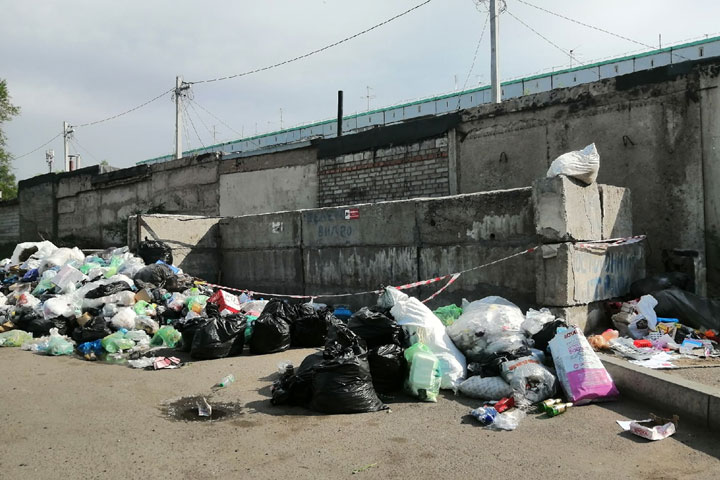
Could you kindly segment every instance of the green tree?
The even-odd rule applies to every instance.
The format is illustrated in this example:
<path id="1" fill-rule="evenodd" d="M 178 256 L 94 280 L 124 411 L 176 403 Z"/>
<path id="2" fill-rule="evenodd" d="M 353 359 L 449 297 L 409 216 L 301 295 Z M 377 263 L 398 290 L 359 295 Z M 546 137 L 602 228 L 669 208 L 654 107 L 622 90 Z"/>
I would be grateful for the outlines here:
<path id="1" fill-rule="evenodd" d="M 19 113 L 20 109 L 10 103 L 10 97 L 8 93 L 6 82 L 4 79 L 0 79 L 0 191 L 3 200 L 14 198 L 17 196 L 17 184 L 12 165 L 12 159 L 9 153 L 5 151 L 6 141 L 6 137 L 2 129 L 3 123 L 10 120 L 11 118 Z"/>

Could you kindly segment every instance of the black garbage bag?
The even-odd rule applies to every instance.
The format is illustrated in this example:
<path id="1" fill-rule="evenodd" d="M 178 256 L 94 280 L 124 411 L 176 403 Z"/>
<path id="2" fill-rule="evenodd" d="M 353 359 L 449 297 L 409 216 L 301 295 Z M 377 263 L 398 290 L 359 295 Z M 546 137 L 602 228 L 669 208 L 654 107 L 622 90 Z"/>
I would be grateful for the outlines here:
<path id="1" fill-rule="evenodd" d="M 194 317 L 190 319 L 181 318 L 177 321 L 173 323 L 174 328 L 182 334 L 182 341 L 178 348 L 184 352 L 190 352 L 192 347 L 193 341 L 196 331 L 210 320 L 206 317 Z"/>
<path id="2" fill-rule="evenodd" d="M 476 357 L 477 361 L 468 364 L 467 373 L 468 377 L 473 376 L 490 377 L 501 376 L 501 372 L 500 367 L 504 362 L 533 355 L 528 346 L 523 346 L 510 352 L 494 352 L 492 353 L 482 352 Z"/>
<path id="3" fill-rule="evenodd" d="M 45 319 L 43 315 L 36 312 L 29 308 L 25 307 L 18 312 L 17 317 L 12 319 L 13 322 L 16 328 L 31 333 L 34 337 L 49 336 L 50 329 L 56 327 L 51 319 Z"/>
<path id="4" fill-rule="evenodd" d="M 407 369 L 407 364 L 404 354 L 404 350 L 401 346 L 394 344 L 388 344 L 376 348 L 370 351 L 367 358 L 372 378 L 372 382 L 376 392 L 383 393 L 389 393 L 402 388 Z"/>
<path id="5" fill-rule="evenodd" d="M 674 287 L 684 290 L 687 290 L 690 283 L 690 278 L 687 274 L 679 272 L 666 272 L 636 281 L 631 284 L 630 291 L 633 298 L 638 298 L 647 294 L 653 294 L 654 292 Z"/>
<path id="6" fill-rule="evenodd" d="M 166 280 L 164 287 L 170 292 L 182 292 L 189 289 L 195 287 L 193 277 L 185 274 L 181 275 L 173 275 Z"/>
<path id="7" fill-rule="evenodd" d="M 103 317 L 99 316 L 95 316 L 88 321 L 83 327 L 76 326 L 72 333 L 71 337 L 78 344 L 89 342 L 104 338 L 112 333 Z"/>
<path id="8" fill-rule="evenodd" d="M 168 281 L 175 276 L 172 270 L 169 266 L 162 264 L 152 264 L 143 268 L 136 273 L 134 280 L 138 288 L 155 288 L 153 287 L 163 288 Z"/>
<path id="9" fill-rule="evenodd" d="M 563 319 L 557 319 L 543 325 L 542 329 L 531 338 L 534 340 L 534 348 L 538 349 L 545 352 L 549 343 L 555 336 L 557 328 L 562 327 L 569 328 L 568 324 Z"/>
<path id="10" fill-rule="evenodd" d="M 146 264 L 154 264 L 159 260 L 171 265 L 173 264 L 173 259 L 172 248 L 167 244 L 161 241 L 149 240 L 147 238 L 139 244 L 138 251 L 138 256 L 140 256 Z"/>
<path id="11" fill-rule="evenodd" d="M 313 311 L 309 314 L 304 314 L 301 312 L 297 318 L 291 323 L 291 346 L 301 348 L 318 347 L 324 345 L 327 337 L 328 328 L 331 323 L 332 312 L 328 310 Z"/>
<path id="12" fill-rule="evenodd" d="M 697 329 L 707 329 L 720 330 L 720 301 L 715 300 L 711 300 L 677 288 L 671 288 L 655 292 L 652 295 L 658 302 L 654 309 L 658 317 L 672 318 L 677 318 L 681 324 Z"/>
<path id="13" fill-rule="evenodd" d="M 315 366 L 312 384 L 313 393 L 310 408 L 317 411 L 330 414 L 339 414 L 372 412 L 387 408 L 377 396 L 374 388 L 366 354 L 360 355 L 347 355 L 325 360 Z"/>
<path id="14" fill-rule="evenodd" d="M 246 320 L 244 315 L 239 314 L 218 318 L 211 318 L 205 323 L 197 328 L 194 332 L 190 354 L 193 358 L 200 359 L 214 359 L 237 355 L 241 354 L 244 346 L 244 333 L 246 325 Z"/>
<path id="15" fill-rule="evenodd" d="M 123 281 L 117 281 L 119 282 L 114 282 L 104 285 L 102 285 L 88 292 L 85 297 L 89 299 L 94 299 L 103 297 L 107 296 L 123 291 L 128 290 L 132 290 L 129 284 Z"/>
<path id="16" fill-rule="evenodd" d="M 312 381 L 314 374 L 314 367 L 324 361 L 323 352 L 317 352 L 306 357 L 298 368 L 289 370 L 282 374 L 279 380 L 275 381 L 272 387 L 272 393 L 271 404 L 276 405 L 287 404 L 301 406 L 307 406 L 310 402 L 312 398 Z"/>
<path id="17" fill-rule="evenodd" d="M 295 317 L 295 309 L 286 302 L 278 300 L 271 300 L 266 306 L 260 316 L 252 324 L 253 329 L 250 341 L 250 352 L 253 354 L 265 354 L 278 352 L 287 350 L 291 344 L 291 340 L 290 325 Z"/>
<path id="18" fill-rule="evenodd" d="M 364 307 L 353 314 L 348 321 L 347 325 L 357 335 L 364 339 L 369 349 L 373 349 L 381 346 L 390 344 L 403 345 L 404 330 L 399 326 L 395 320 L 384 314 L 365 307 Z"/>
<path id="19" fill-rule="evenodd" d="M 74 315 L 67 317 L 57 317 L 50 319 L 54 327 L 58 329 L 58 334 L 63 335 L 70 335 L 74 330 L 77 325 Z"/>

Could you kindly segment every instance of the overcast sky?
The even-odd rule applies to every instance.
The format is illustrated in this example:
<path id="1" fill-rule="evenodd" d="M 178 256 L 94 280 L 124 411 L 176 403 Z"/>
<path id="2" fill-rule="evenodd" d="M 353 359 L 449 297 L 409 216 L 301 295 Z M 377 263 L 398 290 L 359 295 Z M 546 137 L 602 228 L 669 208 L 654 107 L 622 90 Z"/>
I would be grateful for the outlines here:
<path id="1" fill-rule="evenodd" d="M 425 1 L 421 0 L 295 0 L 235 1 L 127 0 L 122 2 L 99 0 L 0 0 L 0 78 L 6 79 L 13 103 L 22 109 L 19 116 L 4 125 L 10 152 L 17 157 L 35 148 L 61 132 L 63 120 L 77 125 L 103 119 L 137 106 L 173 87 L 178 74 L 190 82 L 243 72 L 298 56 L 359 32 Z M 369 85 L 371 109 L 453 91 L 464 86 L 487 14 L 471 0 L 434 0 L 415 11 L 358 38 L 298 62 L 237 79 L 196 85 L 192 89 L 195 104 L 188 111 L 198 135 L 189 123 L 184 149 L 215 143 L 280 129 L 280 120 L 285 128 L 335 117 L 337 90 L 345 90 L 345 114 L 366 111 Z M 663 46 L 719 33 L 720 3 L 716 0 L 585 0 L 527 0 L 536 5 L 649 45 L 657 45 L 661 33 Z M 115 167 L 128 167 L 138 161 L 171 153 L 174 148 L 174 105 L 168 95 L 136 111 L 107 122 L 76 129 L 72 153 L 81 153 L 84 167 L 105 160 Z M 642 46 L 561 19 L 514 0 L 507 0 L 508 10 L 565 51 L 573 50 L 580 61 L 588 62 L 642 50 Z M 570 66 L 570 56 L 554 47 L 506 13 L 501 16 L 501 75 L 503 80 Z M 46 172 L 45 149 L 55 149 L 56 169 L 62 167 L 62 138 L 58 138 L 36 152 L 14 162 L 18 180 Z M 489 27 L 466 87 L 489 83 Z"/>

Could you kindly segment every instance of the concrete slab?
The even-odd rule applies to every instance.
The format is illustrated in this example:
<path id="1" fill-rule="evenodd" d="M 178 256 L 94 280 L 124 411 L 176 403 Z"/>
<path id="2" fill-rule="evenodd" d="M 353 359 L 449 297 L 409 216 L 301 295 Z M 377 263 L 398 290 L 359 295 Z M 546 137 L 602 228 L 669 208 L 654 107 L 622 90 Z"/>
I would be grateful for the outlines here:
<path id="1" fill-rule="evenodd" d="M 302 254 L 300 248 L 290 248 L 284 249 L 273 248 L 269 249 L 247 250 L 223 250 L 220 267 L 220 284 L 232 287 L 270 293 L 295 294 L 303 292 Z"/>
<path id="2" fill-rule="evenodd" d="M 626 188 L 600 184 L 599 188 L 602 212 L 602 239 L 623 238 L 633 236 L 632 208 L 631 195 L 630 190 Z"/>
<path id="3" fill-rule="evenodd" d="M 340 246 L 357 246 L 402 245 L 414 243 L 416 238 L 415 217 L 415 200 L 407 201 L 385 202 L 373 204 L 364 204 L 341 207 L 333 207 L 301 211 L 302 217 L 302 237 L 304 246 L 310 248 Z"/>
<path id="4" fill-rule="evenodd" d="M 519 243 L 536 241 L 532 201 L 532 189 L 528 187 L 515 189 L 421 200 L 417 200 L 417 220 L 420 242 L 424 245 L 442 245 L 475 244 L 479 242 L 501 243 Z"/>
<path id="5" fill-rule="evenodd" d="M 223 249 L 249 249 L 282 248 L 296 247 L 300 245 L 301 237 L 301 212 L 281 212 L 269 214 L 223 218 L 219 223 L 219 233 Z"/>
<path id="6" fill-rule="evenodd" d="M 583 247 L 582 244 L 563 243 L 542 246 L 536 253 L 536 291 L 538 304 L 548 306 L 565 306 L 580 305 L 622 296 L 628 294 L 631 282 L 645 277 L 645 252 L 643 243 L 639 243 L 605 247 Z"/>
<path id="7" fill-rule="evenodd" d="M 702 425 L 714 431 L 720 431 L 720 389 L 707 386 L 661 372 L 637 366 L 619 358 L 602 354 L 598 354 L 622 394 L 642 401 L 647 404 L 679 415 L 681 422 L 688 421 Z"/>
<path id="8" fill-rule="evenodd" d="M 533 197 L 536 227 L 536 232 L 547 242 L 600 240 L 602 233 L 602 215 L 599 192 L 597 184 L 586 185 L 574 179 L 563 176 L 537 179 L 533 184 Z"/>

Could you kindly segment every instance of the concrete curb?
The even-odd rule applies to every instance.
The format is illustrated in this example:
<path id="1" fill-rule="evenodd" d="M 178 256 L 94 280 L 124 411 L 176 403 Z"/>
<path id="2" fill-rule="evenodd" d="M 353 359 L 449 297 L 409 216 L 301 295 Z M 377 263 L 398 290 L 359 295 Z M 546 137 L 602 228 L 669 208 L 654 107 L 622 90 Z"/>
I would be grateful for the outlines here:
<path id="1" fill-rule="evenodd" d="M 668 414 L 678 414 L 681 421 L 687 421 L 707 427 L 710 431 L 720 431 L 720 389 L 708 386 L 654 370 L 634 365 L 623 359 L 602 354 L 598 354 L 622 395 L 636 399 L 652 406 L 666 410 Z"/>

